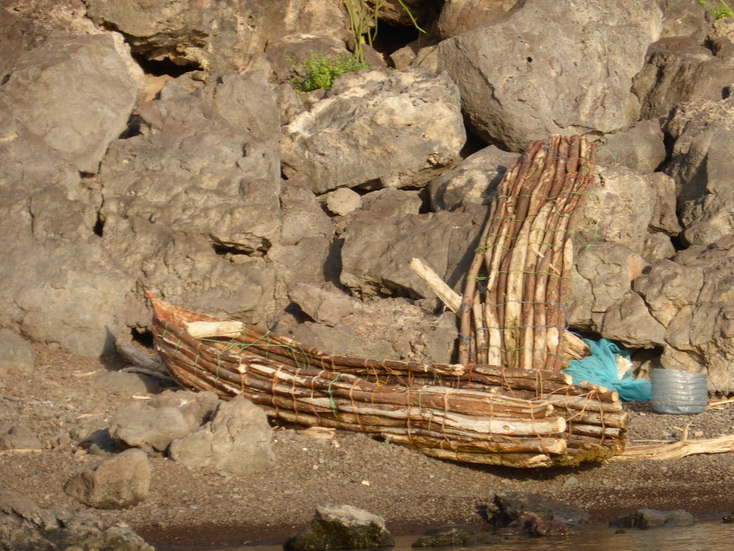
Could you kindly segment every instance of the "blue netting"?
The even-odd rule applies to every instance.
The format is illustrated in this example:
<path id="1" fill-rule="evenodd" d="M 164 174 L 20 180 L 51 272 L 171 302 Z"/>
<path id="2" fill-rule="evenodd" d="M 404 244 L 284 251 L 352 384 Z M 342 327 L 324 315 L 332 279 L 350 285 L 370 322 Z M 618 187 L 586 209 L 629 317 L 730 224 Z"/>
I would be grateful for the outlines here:
<path id="1" fill-rule="evenodd" d="M 605 338 L 598 341 L 584 339 L 590 350 L 590 355 L 582 360 L 571 360 L 567 369 L 563 370 L 564 373 L 572 376 L 574 385 L 584 381 L 600 385 L 617 391 L 621 399 L 627 401 L 646 401 L 651 400 L 651 384 L 649 380 L 642 378 L 635 379 L 631 368 L 619 378 L 616 360 L 618 355 L 629 360 L 629 353 L 621 349 L 614 343 Z"/>

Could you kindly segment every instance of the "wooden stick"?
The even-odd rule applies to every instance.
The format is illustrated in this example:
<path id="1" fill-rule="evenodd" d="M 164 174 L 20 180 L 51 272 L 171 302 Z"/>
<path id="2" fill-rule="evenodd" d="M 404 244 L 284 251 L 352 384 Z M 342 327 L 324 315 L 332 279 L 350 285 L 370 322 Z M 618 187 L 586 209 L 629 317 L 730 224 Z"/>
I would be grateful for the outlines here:
<path id="1" fill-rule="evenodd" d="M 449 309 L 454 313 L 458 313 L 461 306 L 462 297 L 448 286 L 433 269 L 417 258 L 412 258 L 409 264 L 410 268 L 419 276 L 421 277 L 428 286 Z"/>
<path id="2" fill-rule="evenodd" d="M 693 440 L 686 440 L 668 444 L 628 446 L 622 454 L 613 457 L 608 461 L 620 462 L 634 460 L 666 460 L 683 458 L 690 455 L 703 454 L 730 453 L 734 451 L 734 435 L 728 435 L 717 438 Z"/>

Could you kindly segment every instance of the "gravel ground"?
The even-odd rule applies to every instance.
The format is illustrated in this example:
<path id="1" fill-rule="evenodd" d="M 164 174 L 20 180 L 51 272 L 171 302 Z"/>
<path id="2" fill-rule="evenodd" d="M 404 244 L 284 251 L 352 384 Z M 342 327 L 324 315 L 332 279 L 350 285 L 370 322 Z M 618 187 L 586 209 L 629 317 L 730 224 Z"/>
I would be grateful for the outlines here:
<path id="1" fill-rule="evenodd" d="M 640 461 L 557 469 L 518 470 L 457 464 L 435 460 L 405 448 L 356 435 L 338 435 L 332 439 L 316 439 L 290 429 L 276 428 L 274 434 L 275 468 L 250 478 L 233 477 L 224 473 L 186 468 L 163 458 L 151 458 L 153 474 L 149 498 L 138 506 L 122 511 L 97 511 L 104 522 L 124 520 L 153 545 L 192 544 L 215 544 L 280 541 L 311 520 L 316 506 L 327 504 L 349 504 L 383 516 L 394 535 L 414 533 L 442 524 L 455 522 L 483 526 L 483 511 L 496 492 L 517 491 L 542 494 L 586 509 L 597 522 L 643 507 L 668 510 L 682 508 L 701 516 L 733 512 L 734 498 L 729 490 L 734 484 L 734 454 L 701 455 L 663 462 Z M 121 368 L 120 358 L 83 358 L 39 347 L 33 373 L 0 373 L 0 435 L 12 425 L 26 425 L 39 435 L 46 448 L 39 452 L 0 452 L 0 487 L 24 493 L 43 506 L 59 505 L 84 508 L 63 493 L 63 485 L 73 475 L 101 461 L 73 444 L 80 436 L 104 424 L 110 415 L 132 400 L 145 396 L 145 389 L 115 384 L 112 371 Z M 734 405 L 726 405 L 695 416 L 657 415 L 648 404 L 629 404 L 632 415 L 629 434 L 629 444 L 676 439 L 687 424 L 690 438 L 709 438 L 734 433 Z"/>

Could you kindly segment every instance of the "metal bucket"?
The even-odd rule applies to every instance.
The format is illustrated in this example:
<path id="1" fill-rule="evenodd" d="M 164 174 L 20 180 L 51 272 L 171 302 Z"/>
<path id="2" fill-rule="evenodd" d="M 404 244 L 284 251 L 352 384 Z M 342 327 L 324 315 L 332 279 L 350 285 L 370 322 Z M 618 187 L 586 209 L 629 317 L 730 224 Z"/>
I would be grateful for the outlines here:
<path id="1" fill-rule="evenodd" d="M 690 414 L 703 413 L 708 403 L 707 377 L 706 373 L 696 373 L 683 371 L 663 369 L 654 369 L 650 371 L 652 402 L 652 406 L 657 412 L 671 414 Z"/>

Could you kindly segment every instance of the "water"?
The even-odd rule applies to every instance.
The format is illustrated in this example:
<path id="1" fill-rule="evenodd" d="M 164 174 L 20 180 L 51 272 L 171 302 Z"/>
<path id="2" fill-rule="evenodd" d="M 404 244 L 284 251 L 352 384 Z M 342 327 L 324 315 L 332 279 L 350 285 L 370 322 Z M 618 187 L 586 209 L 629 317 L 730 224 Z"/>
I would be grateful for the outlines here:
<path id="1" fill-rule="evenodd" d="M 734 550 L 734 524 L 723 524 L 720 519 L 700 521 L 693 527 L 667 527 L 644 530 L 628 530 L 624 533 L 615 533 L 616 529 L 609 528 L 605 526 L 595 526 L 585 530 L 578 536 L 567 537 L 514 539 L 500 544 L 466 547 L 434 548 L 444 551 L 602 551 L 610 550 L 619 551 L 725 551 Z M 158 551 L 270 551 L 282 551 L 282 545 L 244 545 L 246 546 L 192 547 L 160 547 Z M 416 551 L 410 546 L 417 536 L 397 536 L 395 547 L 385 549 L 389 551 Z"/>

